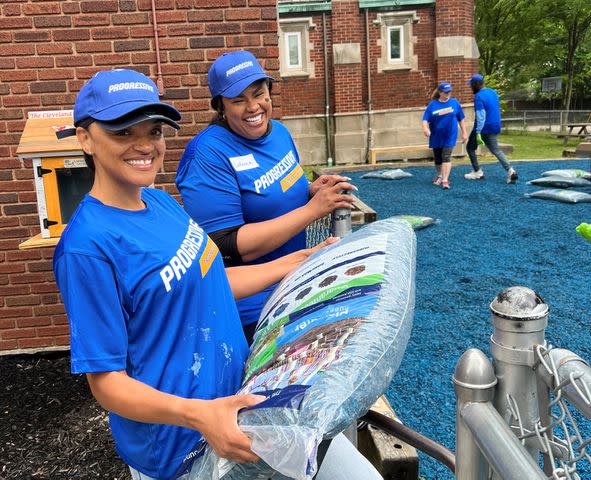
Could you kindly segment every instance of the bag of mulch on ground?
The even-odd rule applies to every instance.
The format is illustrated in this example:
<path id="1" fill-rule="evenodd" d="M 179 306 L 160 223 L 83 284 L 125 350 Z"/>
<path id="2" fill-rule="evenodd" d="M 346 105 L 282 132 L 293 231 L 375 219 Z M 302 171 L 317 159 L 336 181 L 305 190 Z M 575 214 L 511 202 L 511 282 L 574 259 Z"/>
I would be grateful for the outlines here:
<path id="1" fill-rule="evenodd" d="M 391 218 L 397 218 L 405 221 L 409 223 L 414 230 L 419 230 L 438 223 L 437 220 L 430 217 L 423 216 L 405 215 L 397 215 Z"/>
<path id="2" fill-rule="evenodd" d="M 396 180 L 404 178 L 412 177 L 412 174 L 401 169 L 385 169 L 387 170 L 382 170 L 375 172 L 370 172 L 365 174 L 360 178 L 374 178 L 390 180 Z"/>
<path id="3" fill-rule="evenodd" d="M 414 232 L 406 221 L 396 219 L 387 219 L 369 225 L 345 237 L 338 242 L 316 253 L 280 283 L 267 301 L 259 319 L 240 394 L 253 393 L 268 396 L 263 403 L 239 413 L 239 426 L 252 440 L 252 450 L 261 458 L 261 462 L 242 465 L 219 461 L 219 472 L 225 480 L 269 478 L 274 470 L 293 479 L 310 480 L 317 470 L 316 457 L 318 444 L 324 439 L 333 437 L 355 422 L 387 389 L 400 364 L 411 330 L 414 307 L 414 287 L 416 242 Z M 212 453 L 208 452 L 202 460 L 205 467 L 211 464 Z M 213 478 L 208 471 L 203 471 L 198 478 Z"/>
<path id="4" fill-rule="evenodd" d="M 543 176 L 543 177 L 526 182 L 531 185 L 548 187 L 559 188 L 588 187 L 591 187 L 591 181 L 585 178 L 579 177 L 555 176 Z"/>
<path id="5" fill-rule="evenodd" d="M 556 170 L 546 171 L 541 174 L 544 177 L 557 177 L 555 176 L 574 178 L 584 178 L 591 179 L 591 172 L 585 171 L 581 169 L 558 169 Z"/>
<path id="6" fill-rule="evenodd" d="M 545 189 L 530 193 L 526 193 L 525 196 L 529 198 L 536 198 L 553 200 L 565 203 L 591 203 L 591 194 L 571 190 L 549 189 Z"/>

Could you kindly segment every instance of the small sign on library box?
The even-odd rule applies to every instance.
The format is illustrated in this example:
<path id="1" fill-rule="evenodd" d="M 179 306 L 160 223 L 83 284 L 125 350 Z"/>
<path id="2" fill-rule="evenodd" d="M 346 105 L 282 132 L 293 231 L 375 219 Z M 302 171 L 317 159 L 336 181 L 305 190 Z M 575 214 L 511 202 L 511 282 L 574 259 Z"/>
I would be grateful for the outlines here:
<path id="1" fill-rule="evenodd" d="M 562 90 L 562 77 L 547 77 L 542 79 L 542 92 L 553 92 Z"/>

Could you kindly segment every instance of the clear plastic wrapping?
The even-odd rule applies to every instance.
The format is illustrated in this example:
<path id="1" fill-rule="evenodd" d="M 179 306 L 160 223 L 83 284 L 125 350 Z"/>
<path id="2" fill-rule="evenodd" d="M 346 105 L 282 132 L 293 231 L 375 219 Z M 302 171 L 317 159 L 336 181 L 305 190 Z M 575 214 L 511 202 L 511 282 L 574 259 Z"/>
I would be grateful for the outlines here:
<path id="1" fill-rule="evenodd" d="M 414 307 L 414 286 L 416 243 L 414 233 L 408 222 L 398 219 L 387 219 L 367 226 L 315 254 L 280 283 L 268 300 L 261 314 L 245 373 L 243 387 L 239 393 L 254 393 L 268 396 L 267 400 L 253 408 L 239 413 L 239 426 L 252 440 L 252 449 L 263 461 L 236 466 L 221 460 L 218 473 L 211 460 L 215 455 L 208 449 L 201 460 L 199 478 L 222 477 L 226 480 L 274 477 L 276 471 L 287 477 L 302 480 L 310 480 L 316 471 L 316 450 L 322 440 L 336 435 L 361 417 L 388 387 L 401 362 L 411 330 Z"/>

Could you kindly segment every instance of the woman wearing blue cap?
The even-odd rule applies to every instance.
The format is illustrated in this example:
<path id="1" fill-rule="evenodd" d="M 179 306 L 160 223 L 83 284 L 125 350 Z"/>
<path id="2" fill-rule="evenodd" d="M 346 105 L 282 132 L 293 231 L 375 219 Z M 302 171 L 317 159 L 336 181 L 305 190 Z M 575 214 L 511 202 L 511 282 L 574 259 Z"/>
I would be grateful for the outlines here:
<path id="1" fill-rule="evenodd" d="M 190 478 L 191 461 L 198 457 L 206 440 L 219 455 L 241 463 L 258 459 L 250 450 L 250 441 L 238 428 L 236 418 L 239 409 L 256 404 L 263 398 L 255 395 L 233 396 L 240 386 L 247 349 L 234 300 L 252 294 L 276 282 L 310 255 L 311 250 L 300 251 L 265 265 L 225 269 L 216 245 L 170 195 L 162 191 L 150 188 L 163 161 L 165 150 L 163 124 L 179 129 L 180 114 L 175 108 L 159 101 L 156 85 L 144 75 L 130 70 L 101 71 L 84 85 L 77 97 L 74 112 L 75 130 L 88 164 L 95 174 L 92 189 L 77 208 L 64 232 L 54 254 L 54 272 L 70 320 L 72 373 L 85 373 L 94 396 L 110 413 L 111 429 L 119 455 L 130 467 L 134 479 L 157 479 Z"/>
<path id="2" fill-rule="evenodd" d="M 451 97 L 452 85 L 448 82 L 441 82 L 431 95 L 432 99 L 423 115 L 423 134 L 429 138 L 429 146 L 433 151 L 436 174 L 433 184 L 446 190 L 450 188 L 449 178 L 451 170 L 451 154 L 456 144 L 458 132 L 458 122 L 462 131 L 462 142 L 466 144 L 467 136 L 464 119 L 464 114 L 460 104 L 457 100 Z"/>
<path id="3" fill-rule="evenodd" d="M 253 55 L 245 50 L 223 54 L 212 65 L 208 74 L 208 84 L 212 97 L 211 104 L 217 115 L 213 123 L 189 143 L 179 164 L 176 181 L 186 210 L 216 242 L 227 265 L 257 264 L 272 260 L 306 247 L 305 227 L 339 207 L 350 208 L 351 197 L 341 191 L 355 189 L 343 176 L 326 175 L 309 185 L 300 164 L 296 147 L 287 129 L 280 123 L 272 119 L 271 87 L 273 78 L 266 75 Z M 237 303 L 247 340 L 250 344 L 262 306 L 273 287 Z"/>

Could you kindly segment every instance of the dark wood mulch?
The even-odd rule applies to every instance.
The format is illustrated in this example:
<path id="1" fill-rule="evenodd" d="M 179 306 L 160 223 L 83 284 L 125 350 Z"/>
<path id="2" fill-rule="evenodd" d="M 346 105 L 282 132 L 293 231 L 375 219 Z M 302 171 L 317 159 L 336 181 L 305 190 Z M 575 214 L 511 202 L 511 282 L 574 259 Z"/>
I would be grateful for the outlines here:
<path id="1" fill-rule="evenodd" d="M 31 480 L 76 480 L 95 479 L 128 480 L 130 475 L 127 467 L 116 454 L 110 432 L 107 415 L 92 397 L 84 376 L 69 374 L 70 358 L 68 353 L 55 354 L 0 357 L 0 480 Z"/>

